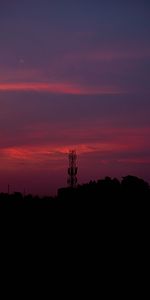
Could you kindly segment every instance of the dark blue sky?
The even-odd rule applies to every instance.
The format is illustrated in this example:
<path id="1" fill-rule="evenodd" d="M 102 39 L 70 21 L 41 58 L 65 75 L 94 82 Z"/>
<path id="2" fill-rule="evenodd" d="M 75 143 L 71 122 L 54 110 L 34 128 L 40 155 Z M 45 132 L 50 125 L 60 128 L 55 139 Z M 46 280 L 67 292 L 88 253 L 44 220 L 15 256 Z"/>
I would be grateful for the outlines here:
<path id="1" fill-rule="evenodd" d="M 59 186 L 66 184 L 67 155 L 68 149 L 73 147 L 77 150 L 79 158 L 79 182 L 85 182 L 92 178 L 96 179 L 107 175 L 120 177 L 131 173 L 150 181 L 150 144 L 149 140 L 150 124 L 150 1 L 144 1 L 48 1 L 43 0 L 39 1 L 1 1 L 0 8 L 0 134 L 1 139 L 0 150 L 0 167 L 1 189 L 4 190 L 9 180 L 12 189 L 23 190 L 24 185 L 33 193 L 54 193 Z"/>

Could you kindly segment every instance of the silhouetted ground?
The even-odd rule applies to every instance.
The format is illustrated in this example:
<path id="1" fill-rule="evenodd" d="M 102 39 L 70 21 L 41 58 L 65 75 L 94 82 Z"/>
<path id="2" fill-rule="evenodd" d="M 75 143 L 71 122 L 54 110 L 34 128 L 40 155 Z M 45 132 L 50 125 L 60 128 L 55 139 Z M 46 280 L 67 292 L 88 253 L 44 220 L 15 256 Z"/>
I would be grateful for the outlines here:
<path id="1" fill-rule="evenodd" d="M 132 267 L 138 273 L 140 263 L 139 260 L 142 246 L 144 248 L 143 252 L 145 253 L 149 243 L 150 203 L 150 192 L 149 185 L 141 179 L 131 176 L 127 176 L 120 182 L 116 179 L 112 179 L 108 177 L 103 180 L 95 181 L 77 187 L 76 189 L 64 188 L 58 190 L 58 196 L 55 198 L 41 198 L 30 195 L 23 197 L 19 192 L 12 195 L 4 194 L 0 194 L 0 212 L 1 244 L 8 253 L 8 258 L 15 248 L 15 256 L 23 254 L 19 249 L 26 249 L 23 257 L 23 261 L 26 257 L 27 252 L 38 268 L 39 258 L 46 267 L 49 261 L 51 269 L 51 263 L 64 263 L 63 274 L 66 267 L 66 261 L 69 260 L 70 268 L 74 269 L 77 265 L 79 272 L 84 261 L 84 269 L 88 274 L 89 266 L 95 268 L 99 265 L 95 274 L 103 269 L 102 277 L 109 273 L 112 279 L 117 269 L 119 278 L 123 269 L 128 279 L 131 271 L 131 283 L 132 281 Z M 35 256 L 38 252 L 38 257 Z M 119 281 L 117 280 L 117 286 Z"/>
<path id="2" fill-rule="evenodd" d="M 62 188 L 58 190 L 58 196 L 54 198 L 52 197 L 47 197 L 41 198 L 36 196 L 28 195 L 24 197 L 21 193 L 15 193 L 11 195 L 0 193 L 0 208 L 1 214 L 4 212 L 12 217 L 13 215 L 20 216 L 31 216 L 43 221 L 58 218 L 62 219 L 66 216 L 71 218 L 77 216 L 91 219 L 95 216 L 96 220 L 103 219 L 112 220 L 122 218 L 138 217 L 138 215 L 143 218 L 142 214 L 149 212 L 150 188 L 147 182 L 134 176 L 126 176 L 121 181 L 107 177 L 105 179 L 96 181 L 91 181 L 87 184 L 79 185 L 75 189 L 69 188 Z"/>

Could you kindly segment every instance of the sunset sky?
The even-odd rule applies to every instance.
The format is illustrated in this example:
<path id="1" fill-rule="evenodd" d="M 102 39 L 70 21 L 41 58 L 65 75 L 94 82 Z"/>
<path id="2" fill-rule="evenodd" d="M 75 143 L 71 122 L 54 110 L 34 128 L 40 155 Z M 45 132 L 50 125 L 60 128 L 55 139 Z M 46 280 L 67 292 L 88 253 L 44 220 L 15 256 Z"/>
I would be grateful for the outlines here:
<path id="1" fill-rule="evenodd" d="M 78 156 L 78 182 L 82 183 L 103 178 L 107 176 L 120 178 L 129 174 L 143 178 L 150 183 L 150 0 L 128 0 L 124 1 L 108 0 L 29 0 L 24 1 L 16 0 L 0 0 L 0 7 L 0 192 L 6 192 L 9 183 L 11 192 L 16 191 L 23 192 L 25 187 L 27 193 L 54 195 L 59 187 L 66 186 L 67 182 L 68 153 L 69 149 L 76 149 Z"/>

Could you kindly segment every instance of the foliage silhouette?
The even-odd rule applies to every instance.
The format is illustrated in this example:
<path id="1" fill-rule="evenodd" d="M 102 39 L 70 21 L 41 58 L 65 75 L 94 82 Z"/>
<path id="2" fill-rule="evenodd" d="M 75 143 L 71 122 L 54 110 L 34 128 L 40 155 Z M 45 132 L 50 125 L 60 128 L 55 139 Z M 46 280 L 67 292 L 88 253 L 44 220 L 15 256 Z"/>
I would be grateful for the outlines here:
<path id="1" fill-rule="evenodd" d="M 118 179 L 109 177 L 96 181 L 91 181 L 85 184 L 79 185 L 75 188 L 60 188 L 56 197 L 41 197 L 29 195 L 24 196 L 19 193 L 10 194 L 0 193 L 0 216 L 1 228 L 8 227 L 7 232 L 11 233 L 11 237 L 16 232 L 20 231 L 19 236 L 25 236 L 27 233 L 33 240 L 33 237 L 39 239 L 39 235 L 49 242 L 56 238 L 61 237 L 62 245 L 64 242 L 64 236 L 67 232 L 67 243 L 72 236 L 73 242 L 77 235 L 82 241 L 85 239 L 89 240 L 89 235 L 91 240 L 106 244 L 110 241 L 109 249 L 114 242 L 119 245 L 129 238 L 131 242 L 135 237 L 138 239 L 140 231 L 143 237 L 149 225 L 150 193 L 150 188 L 147 182 L 134 176 L 129 175 L 122 178 L 121 183 Z"/>
<path id="2" fill-rule="evenodd" d="M 124 201 L 132 203 L 132 202 L 137 201 L 150 200 L 150 188 L 148 183 L 142 179 L 134 176 L 130 175 L 123 177 L 121 182 L 115 178 L 106 177 L 97 181 L 91 181 L 88 183 L 76 186 L 78 188 L 62 188 L 58 189 L 58 195 L 55 197 L 41 197 L 29 195 L 24 196 L 20 193 L 9 194 L 1 193 L 0 196 L 0 207 L 16 207 L 33 208 L 35 207 L 40 209 L 43 208 L 66 208 L 78 208 L 78 210 L 88 207 L 95 208 L 102 205 L 106 205 L 108 203 L 115 205 L 115 202 L 118 201 L 123 204 Z"/>

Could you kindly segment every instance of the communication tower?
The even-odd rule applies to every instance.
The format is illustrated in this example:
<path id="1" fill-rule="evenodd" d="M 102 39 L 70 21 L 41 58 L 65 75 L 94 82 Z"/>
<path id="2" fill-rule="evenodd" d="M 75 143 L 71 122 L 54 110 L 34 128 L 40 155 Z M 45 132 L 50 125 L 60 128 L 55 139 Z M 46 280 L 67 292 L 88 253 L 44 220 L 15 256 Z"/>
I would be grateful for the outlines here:
<path id="1" fill-rule="evenodd" d="M 77 164 L 77 155 L 75 150 L 70 150 L 68 155 L 69 161 L 68 176 L 68 183 L 69 187 L 74 188 L 76 187 L 77 181 L 77 169 L 78 171 Z"/>

